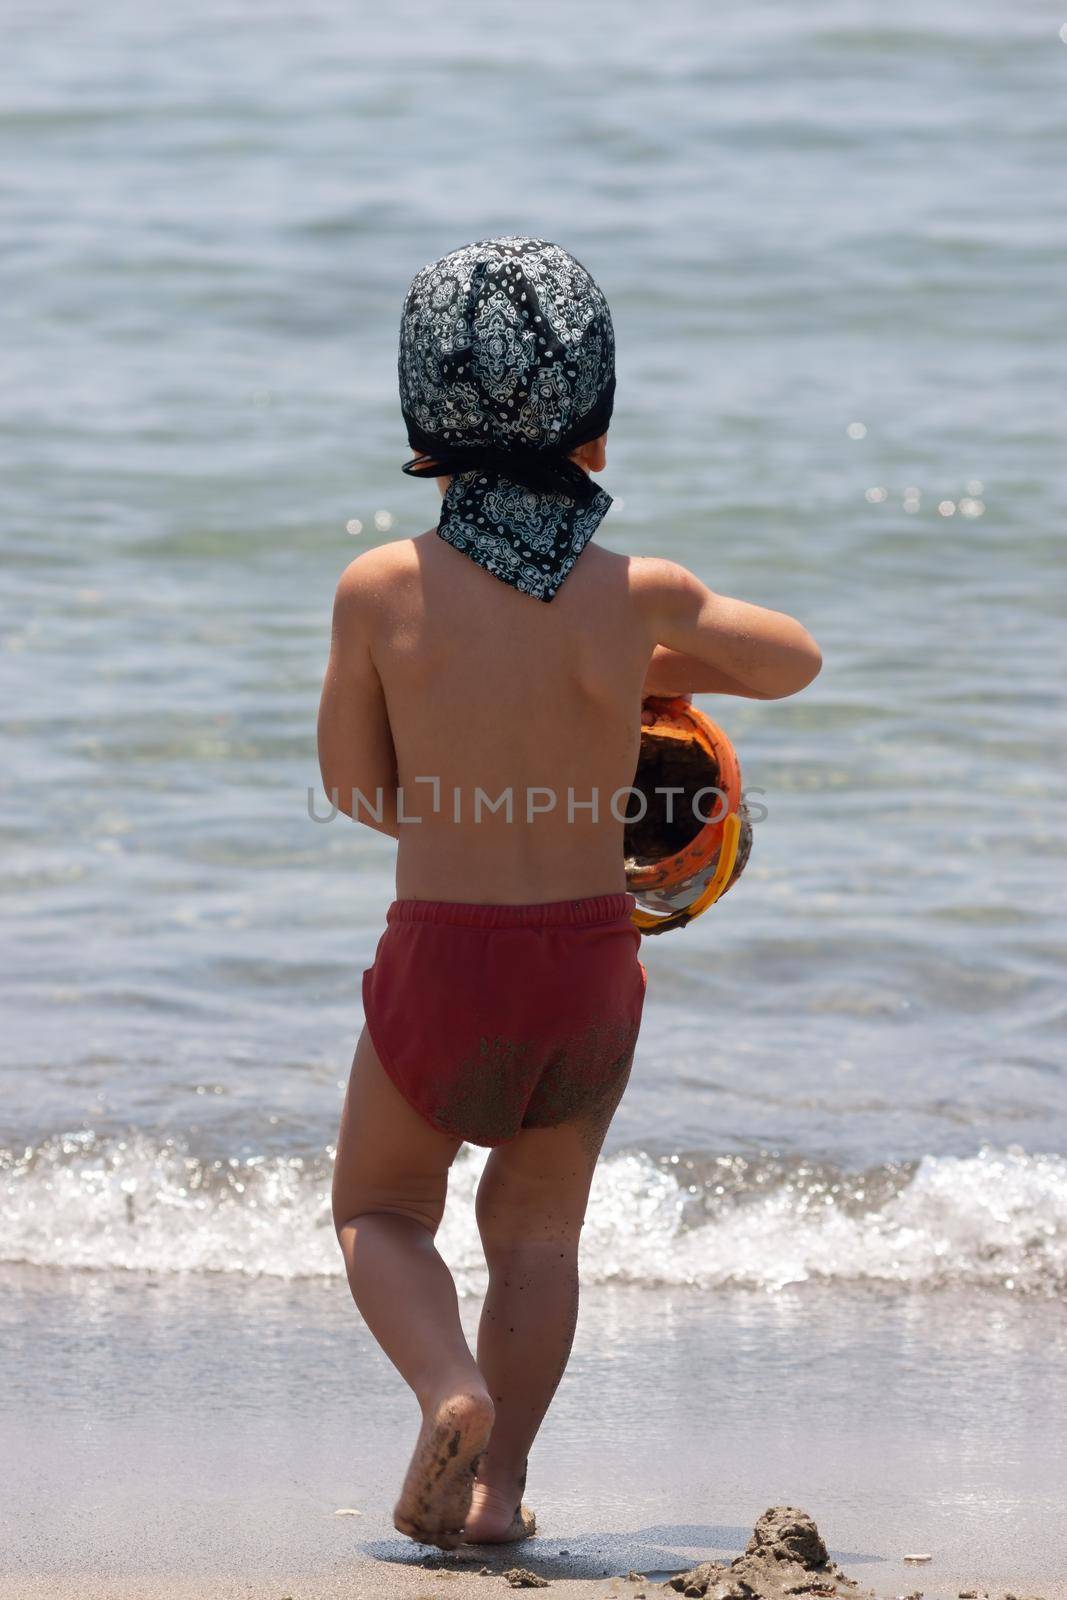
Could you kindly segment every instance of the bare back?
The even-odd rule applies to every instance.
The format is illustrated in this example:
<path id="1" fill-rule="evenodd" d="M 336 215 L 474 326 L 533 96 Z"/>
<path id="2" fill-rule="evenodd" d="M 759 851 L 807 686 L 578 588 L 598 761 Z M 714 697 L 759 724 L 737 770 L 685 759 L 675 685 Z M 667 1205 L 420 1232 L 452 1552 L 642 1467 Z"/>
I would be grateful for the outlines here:
<path id="1" fill-rule="evenodd" d="M 347 568 L 337 588 L 331 649 L 319 713 L 319 753 L 324 785 L 341 809 L 398 839 L 397 892 L 403 898 L 515 905 L 617 893 L 625 887 L 622 819 L 639 752 L 642 695 L 713 693 L 771 700 L 795 693 L 816 675 L 822 658 L 809 632 L 786 614 L 713 593 L 689 571 L 661 557 L 626 557 L 589 544 L 550 604 L 502 582 L 432 531 L 366 552 Z M 356 793 L 381 799 L 377 818 L 351 802 Z"/>
<path id="2" fill-rule="evenodd" d="M 615 893 L 624 888 L 622 824 L 613 813 L 611 799 L 632 783 L 638 756 L 641 690 L 653 645 L 636 612 L 627 557 L 589 545 L 551 604 L 518 593 L 430 533 L 391 546 L 390 579 L 379 588 L 369 647 L 385 697 L 403 803 L 398 831 L 397 894 L 409 898 L 523 903 Z M 626 801 L 622 794 L 613 808 L 621 817 Z"/>

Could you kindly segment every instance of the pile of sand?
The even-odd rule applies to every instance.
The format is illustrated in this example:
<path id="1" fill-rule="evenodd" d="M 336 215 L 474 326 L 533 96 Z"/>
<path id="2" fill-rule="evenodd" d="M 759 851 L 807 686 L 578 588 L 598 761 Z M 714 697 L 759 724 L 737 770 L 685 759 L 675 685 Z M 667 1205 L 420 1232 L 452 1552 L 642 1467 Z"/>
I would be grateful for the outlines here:
<path id="1" fill-rule="evenodd" d="M 813 1519 L 798 1508 L 779 1506 L 768 1509 L 757 1522 L 744 1552 L 728 1564 L 708 1561 L 670 1579 L 667 1586 L 687 1597 L 699 1597 L 703 1600 L 785 1600 L 786 1596 L 858 1598 L 859 1588 L 830 1558 Z"/>

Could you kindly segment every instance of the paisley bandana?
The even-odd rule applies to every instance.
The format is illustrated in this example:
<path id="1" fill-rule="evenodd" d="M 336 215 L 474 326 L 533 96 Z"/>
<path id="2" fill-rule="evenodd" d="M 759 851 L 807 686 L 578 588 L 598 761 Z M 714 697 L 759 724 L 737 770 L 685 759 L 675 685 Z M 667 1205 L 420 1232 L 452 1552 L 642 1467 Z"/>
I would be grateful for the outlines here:
<path id="1" fill-rule="evenodd" d="M 415 278 L 405 302 L 400 332 L 399 371 L 401 404 L 411 446 L 419 454 L 402 469 L 413 476 L 452 475 L 437 530 L 441 537 L 495 576 L 539 600 L 551 601 L 612 502 L 568 456 L 576 447 L 604 433 L 611 416 L 615 385 L 613 327 L 605 297 L 586 269 L 558 245 L 518 235 L 473 243 L 424 268 Z"/>

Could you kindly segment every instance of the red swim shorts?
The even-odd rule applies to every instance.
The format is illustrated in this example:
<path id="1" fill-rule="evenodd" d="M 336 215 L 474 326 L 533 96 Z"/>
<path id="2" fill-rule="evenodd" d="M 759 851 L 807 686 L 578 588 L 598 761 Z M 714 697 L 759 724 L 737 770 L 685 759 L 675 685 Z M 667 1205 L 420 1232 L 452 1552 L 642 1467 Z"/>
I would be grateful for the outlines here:
<path id="1" fill-rule="evenodd" d="M 369 1035 L 385 1071 L 412 1106 L 436 1129 L 472 1143 L 489 1146 L 508 1141 L 522 1128 L 552 1126 L 614 1108 L 629 1073 L 644 1001 L 645 970 L 638 958 L 640 936 L 629 920 L 634 897 L 622 894 L 520 907 L 404 900 L 392 904 L 373 964 L 363 975 L 363 1003 Z"/>

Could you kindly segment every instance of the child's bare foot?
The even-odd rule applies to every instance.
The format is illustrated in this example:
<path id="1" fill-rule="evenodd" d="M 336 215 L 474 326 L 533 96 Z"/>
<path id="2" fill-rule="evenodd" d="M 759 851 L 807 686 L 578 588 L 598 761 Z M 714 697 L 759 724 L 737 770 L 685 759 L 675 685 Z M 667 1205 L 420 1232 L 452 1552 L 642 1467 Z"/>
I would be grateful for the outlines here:
<path id="1" fill-rule="evenodd" d="M 479 1479 L 474 1486 L 470 1509 L 463 1530 L 463 1543 L 481 1544 L 517 1542 L 530 1537 L 536 1532 L 536 1519 L 533 1511 L 520 1501 L 525 1482 L 525 1469 L 519 1477 L 499 1486 Z"/>
<path id="2" fill-rule="evenodd" d="M 458 1393 L 445 1400 L 426 1413 L 399 1500 L 394 1509 L 394 1527 L 413 1540 L 452 1550 L 460 1543 L 464 1524 L 470 1508 L 478 1461 L 488 1441 L 494 1418 L 493 1404 L 487 1393 Z"/>

